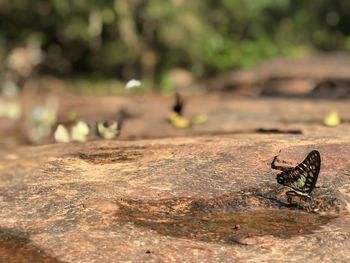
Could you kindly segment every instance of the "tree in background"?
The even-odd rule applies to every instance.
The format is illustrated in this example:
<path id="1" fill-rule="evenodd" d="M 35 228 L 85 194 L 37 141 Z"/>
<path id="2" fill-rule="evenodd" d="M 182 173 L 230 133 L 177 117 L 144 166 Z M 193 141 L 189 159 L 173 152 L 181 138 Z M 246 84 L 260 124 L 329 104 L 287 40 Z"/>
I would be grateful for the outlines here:
<path id="1" fill-rule="evenodd" d="M 221 1 L 147 0 L 110 1 L 102 0 L 18 0 L 10 1 L 0 0 L 0 56 L 3 60 L 12 48 L 33 43 L 39 44 L 46 55 L 42 68 L 43 72 L 65 76 L 81 75 L 110 77 L 124 79 L 128 79 L 136 77 L 157 82 L 165 74 L 174 67 L 186 68 L 197 77 L 203 77 L 227 70 L 250 67 L 265 59 L 280 55 L 289 56 L 301 56 L 314 50 L 338 50 L 350 48 L 350 15 L 350 2 L 338 0 L 304 1 L 300 0 L 225 0 Z"/>

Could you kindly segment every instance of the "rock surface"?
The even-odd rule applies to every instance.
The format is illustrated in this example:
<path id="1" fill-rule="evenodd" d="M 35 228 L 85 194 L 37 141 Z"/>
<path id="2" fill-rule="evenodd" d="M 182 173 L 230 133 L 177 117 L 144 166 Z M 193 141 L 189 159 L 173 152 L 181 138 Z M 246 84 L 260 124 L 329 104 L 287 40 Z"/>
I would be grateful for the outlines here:
<path id="1" fill-rule="evenodd" d="M 217 91 L 228 90 L 237 94 L 256 96 L 260 94 L 289 95 L 307 95 L 320 83 L 331 80 L 337 84 L 334 88 L 329 87 L 316 92 L 320 94 L 313 94 L 311 95 L 327 99 L 332 98 L 342 98 L 350 96 L 349 61 L 349 54 L 340 52 L 326 54 L 319 54 L 303 58 L 275 58 L 267 61 L 251 69 L 228 72 L 226 72 L 204 83 L 208 90 L 213 90 Z"/>
<path id="2" fill-rule="evenodd" d="M 318 262 L 350 262 L 350 218 L 348 214 L 350 207 L 350 136 L 344 133 L 324 133 L 320 134 L 244 134 L 131 141 L 96 141 L 83 144 L 60 144 L 18 148 L 10 151 L 0 150 L 0 207 L 2 214 L 0 218 L 0 262 L 51 262 L 286 262 L 295 261 Z M 279 159 L 298 164 L 313 149 L 319 150 L 323 159 L 317 187 L 313 193 L 314 199 L 309 202 L 300 200 L 299 205 L 287 206 L 283 188 L 275 183 L 275 172 L 270 167 L 271 159 L 281 151 Z"/>
<path id="3" fill-rule="evenodd" d="M 348 134 L 350 130 L 350 114 L 348 101 L 306 100 L 297 99 L 263 98 L 256 99 L 238 98 L 228 94 L 212 94 L 214 95 L 190 96 L 185 96 L 184 115 L 189 118 L 202 113 L 206 113 L 209 119 L 206 123 L 186 129 L 177 129 L 172 126 L 167 119 L 174 102 L 174 97 L 149 96 L 129 97 L 59 97 L 60 103 L 59 122 L 63 121 L 71 111 L 77 112 L 78 119 L 91 123 L 107 120 L 116 116 L 117 111 L 122 107 L 134 117 L 126 120 L 120 135 L 119 140 L 131 140 L 174 137 L 239 133 L 287 133 L 294 134 L 299 133 L 308 134 L 321 133 Z M 12 121 L 0 118 L 0 147 L 5 147 L 23 143 L 23 138 L 29 128 L 23 126 L 24 120 Z M 342 120 L 341 129 L 330 129 L 322 126 L 324 117 L 332 110 L 337 110 Z M 29 103 L 34 105 L 39 100 L 34 98 L 24 98 L 25 112 L 30 109 Z M 53 142 L 53 135 L 46 141 Z"/>

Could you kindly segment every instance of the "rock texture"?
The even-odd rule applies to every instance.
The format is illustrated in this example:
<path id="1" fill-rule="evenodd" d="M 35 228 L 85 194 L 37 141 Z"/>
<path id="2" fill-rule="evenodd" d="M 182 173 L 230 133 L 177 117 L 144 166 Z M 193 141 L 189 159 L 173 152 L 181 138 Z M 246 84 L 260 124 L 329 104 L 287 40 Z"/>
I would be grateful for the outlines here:
<path id="1" fill-rule="evenodd" d="M 350 218 L 348 214 L 350 199 L 350 136 L 345 133 L 316 135 L 302 134 L 244 134 L 135 141 L 98 141 L 81 144 L 60 144 L 18 148 L 10 151 L 0 150 L 0 262 L 288 262 L 293 261 L 318 262 L 350 262 Z M 313 149 L 319 150 L 322 158 L 322 165 L 317 187 L 313 193 L 314 199 L 309 202 L 300 200 L 299 205 L 287 206 L 283 188 L 275 183 L 275 172 L 270 167 L 271 159 L 281 151 L 279 159 L 297 164 Z"/>

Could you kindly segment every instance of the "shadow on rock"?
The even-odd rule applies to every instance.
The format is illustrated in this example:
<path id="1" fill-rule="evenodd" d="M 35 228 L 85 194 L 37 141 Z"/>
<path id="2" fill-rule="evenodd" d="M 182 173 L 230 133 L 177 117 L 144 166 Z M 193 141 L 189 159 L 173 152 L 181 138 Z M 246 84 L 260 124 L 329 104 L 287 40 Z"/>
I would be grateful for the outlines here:
<path id="1" fill-rule="evenodd" d="M 0 261 L 8 263 L 30 262 L 43 263 L 58 263 L 63 262 L 49 255 L 32 244 L 31 243 L 27 235 L 22 232 L 12 229 L 0 228 Z"/>

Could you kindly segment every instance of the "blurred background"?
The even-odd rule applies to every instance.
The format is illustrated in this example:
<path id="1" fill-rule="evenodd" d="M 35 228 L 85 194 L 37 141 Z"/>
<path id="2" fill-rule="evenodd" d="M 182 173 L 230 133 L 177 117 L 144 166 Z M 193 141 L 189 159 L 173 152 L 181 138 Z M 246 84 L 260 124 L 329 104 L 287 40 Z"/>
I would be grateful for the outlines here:
<path id="1" fill-rule="evenodd" d="M 317 1 L 266 0 L 258 1 L 248 0 L 202 1 L 198 0 L 190 1 L 177 0 L 167 1 L 156 0 L 104 1 L 79 0 L 75 1 L 63 0 L 23 0 L 7 1 L 1 0 L 0 5 L 0 54 L 2 71 L 9 67 L 19 67 L 20 73 L 25 76 L 33 73 L 29 67 L 39 66 L 39 73 L 53 75 L 64 79 L 119 80 L 126 81 L 132 78 L 136 78 L 151 82 L 154 88 L 165 89 L 167 78 L 174 68 L 183 68 L 196 79 L 207 78 L 227 70 L 249 68 L 267 59 L 278 56 L 299 57 L 318 51 L 346 50 L 350 49 L 350 3 L 346 1 L 321 0 Z"/>
<path id="2" fill-rule="evenodd" d="M 16 140 L 8 139 L 20 133 L 22 143 L 42 141 L 42 135 L 23 135 L 31 127 L 46 118 L 50 119 L 44 137 L 53 132 L 57 124 L 80 119 L 88 121 L 111 118 L 124 107 L 137 111 L 131 115 L 133 120 L 143 112 L 142 105 L 159 100 L 157 110 L 164 104 L 165 118 L 173 103 L 173 98 L 135 98 L 129 103 L 125 97 L 111 97 L 117 95 L 157 94 L 171 95 L 177 92 L 184 94 L 205 94 L 209 97 L 216 92 L 228 92 L 232 95 L 254 98 L 261 97 L 297 97 L 342 99 L 350 95 L 348 87 L 350 72 L 350 2 L 338 0 L 305 1 L 299 0 L 233 0 L 213 1 L 155 0 L 103 1 L 81 0 L 16 0 L 10 1 L 0 0 L 0 83 L 2 92 L 0 104 L 0 121 L 2 131 L 0 138 L 12 146 Z M 210 111 L 210 103 L 203 109 L 203 96 L 187 107 L 197 113 Z M 149 127 L 141 134 L 133 134 L 124 138 L 150 138 Z M 124 86 L 131 80 L 137 81 L 136 86 Z M 215 103 L 220 104 L 224 99 L 215 97 Z M 211 125 L 216 127 L 225 121 L 221 120 Z M 217 130 L 232 131 L 222 127 Z M 212 127 L 205 131 L 215 132 Z M 149 105 L 145 108 L 152 110 Z"/>

